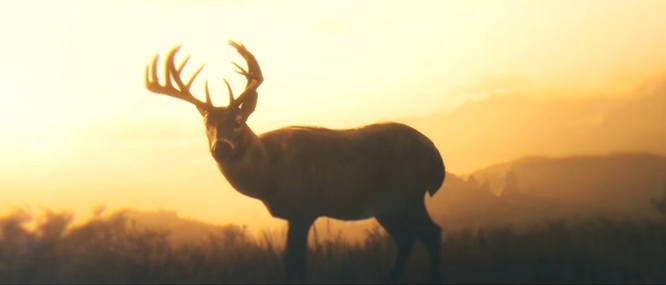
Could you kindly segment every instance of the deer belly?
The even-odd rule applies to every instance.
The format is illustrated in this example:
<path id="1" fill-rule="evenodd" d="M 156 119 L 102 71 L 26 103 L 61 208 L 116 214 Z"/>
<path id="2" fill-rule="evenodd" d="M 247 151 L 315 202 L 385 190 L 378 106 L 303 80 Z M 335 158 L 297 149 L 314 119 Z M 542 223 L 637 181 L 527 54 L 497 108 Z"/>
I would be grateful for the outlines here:
<path id="1" fill-rule="evenodd" d="M 420 200 L 424 200 L 424 195 L 414 191 L 410 192 L 405 189 L 393 191 L 389 190 L 384 194 L 365 201 L 354 204 L 353 210 L 347 211 L 343 208 L 338 208 L 338 210 L 344 210 L 336 213 L 330 213 L 346 219 L 362 219 L 374 217 L 376 216 L 399 212 L 412 208 L 412 206 Z"/>
<path id="2" fill-rule="evenodd" d="M 415 202 L 423 201 L 428 180 L 427 172 L 422 163 L 415 163 L 412 158 L 380 164 L 376 163 L 379 159 L 353 159 L 342 162 L 328 163 L 323 163 L 319 161 L 304 164 L 302 168 L 284 174 L 277 187 L 273 190 L 275 202 L 265 203 L 273 216 L 282 217 L 303 215 L 326 216 L 333 218 L 347 220 L 355 220 L 371 218 L 377 215 L 400 211 L 414 205 Z"/>
<path id="3" fill-rule="evenodd" d="M 343 187 L 344 185 L 336 184 L 342 188 L 315 187 L 305 190 L 293 192 L 289 195 L 277 195 L 272 198 L 263 201 L 270 214 L 277 218 L 287 219 L 308 216 L 318 217 L 323 216 L 344 220 L 358 220 L 371 218 L 380 215 L 398 211 L 408 208 L 420 199 L 424 199 L 424 191 L 411 191 L 407 188 L 386 187 L 381 189 L 367 188 L 352 189 Z"/>

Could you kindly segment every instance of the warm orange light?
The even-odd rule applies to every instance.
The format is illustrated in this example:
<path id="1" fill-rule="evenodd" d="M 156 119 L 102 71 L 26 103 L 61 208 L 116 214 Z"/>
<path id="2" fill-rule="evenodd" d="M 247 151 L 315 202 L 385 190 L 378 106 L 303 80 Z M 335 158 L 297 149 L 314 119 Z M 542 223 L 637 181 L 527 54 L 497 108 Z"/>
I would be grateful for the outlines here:
<path id="1" fill-rule="evenodd" d="M 0 52 L 0 194 L 1 208 L 26 202 L 71 208 L 80 213 L 88 213 L 95 204 L 176 209 L 184 215 L 211 221 L 272 221 L 261 203 L 234 192 L 216 168 L 206 149 L 202 122 L 193 105 L 147 91 L 143 85 L 144 67 L 156 53 L 165 54 L 173 45 L 184 44 L 179 59 L 190 53 L 192 57 L 184 75 L 189 76 L 200 64 L 207 64 L 192 90 L 203 99 L 203 82 L 209 80 L 215 104 L 227 104 L 224 76 L 238 93 L 245 83 L 228 60 L 245 63 L 226 43 L 229 38 L 244 43 L 258 58 L 266 79 L 261 88 L 258 107 L 248 123 L 258 133 L 289 125 L 317 125 L 334 128 L 353 127 L 384 120 L 397 120 L 451 110 L 471 99 L 485 99 L 489 94 L 514 93 L 551 98 L 567 96 L 612 95 L 631 88 L 666 67 L 665 1 L 616 2 L 598 1 L 294 1 L 264 2 L 212 1 L 71 1 L 3 2 L 0 6 L 0 35 L 4 39 Z M 447 169 L 456 172 L 456 159 L 447 161 Z M 449 134 L 447 141 L 466 134 Z M 474 128 L 475 120 L 469 120 L 469 128 Z"/>

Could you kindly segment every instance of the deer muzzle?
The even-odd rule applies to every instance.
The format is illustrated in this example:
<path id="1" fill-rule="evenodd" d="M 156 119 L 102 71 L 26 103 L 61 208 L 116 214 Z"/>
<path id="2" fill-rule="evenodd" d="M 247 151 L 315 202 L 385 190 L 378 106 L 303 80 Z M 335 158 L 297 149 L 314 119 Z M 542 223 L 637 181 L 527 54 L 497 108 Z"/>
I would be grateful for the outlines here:
<path id="1" fill-rule="evenodd" d="M 211 152 L 214 158 L 218 161 L 226 160 L 227 159 L 234 155 L 235 148 L 234 144 L 230 141 L 226 139 L 217 139 L 211 148 Z"/>

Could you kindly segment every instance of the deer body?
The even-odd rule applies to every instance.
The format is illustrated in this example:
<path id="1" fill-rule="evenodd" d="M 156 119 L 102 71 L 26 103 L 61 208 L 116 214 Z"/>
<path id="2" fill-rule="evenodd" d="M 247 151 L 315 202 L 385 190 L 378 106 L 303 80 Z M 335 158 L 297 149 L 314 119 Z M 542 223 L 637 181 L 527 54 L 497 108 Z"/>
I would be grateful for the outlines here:
<path id="1" fill-rule="evenodd" d="M 252 137 L 256 140 L 250 147 L 236 154 L 239 159 L 217 164 L 229 182 L 240 192 L 263 201 L 272 216 L 287 220 L 304 215 L 317 217 L 324 216 L 345 220 L 367 219 L 379 215 L 396 211 L 422 201 L 427 190 L 432 196 L 440 187 L 444 178 L 444 167 L 437 150 L 429 139 L 410 127 L 394 123 L 370 125 L 359 129 L 337 130 L 313 127 L 288 127 Z"/>
<path id="2" fill-rule="evenodd" d="M 445 179 L 445 168 L 438 150 L 428 138 L 411 127 L 397 123 L 374 124 L 354 129 L 335 130 L 317 127 L 287 127 L 257 135 L 245 123 L 256 107 L 258 94 L 257 89 L 264 80 L 255 57 L 242 45 L 230 42 L 248 63 L 248 71 L 234 63 L 247 80 L 246 88 L 236 99 L 226 79 L 230 104 L 225 107 L 213 107 L 206 82 L 206 102 L 197 99 L 188 91 L 194 79 L 204 66 L 200 67 L 186 84 L 179 77 L 188 59 L 177 68 L 174 61 L 178 46 L 168 54 L 165 72 L 165 85 L 160 85 L 157 73 L 157 55 L 153 61 L 153 68 L 146 67 L 146 86 L 148 90 L 187 101 L 195 105 L 204 119 L 210 152 L 222 173 L 234 189 L 245 195 L 262 201 L 272 216 L 288 220 L 287 244 L 285 251 L 286 276 L 289 281 L 302 280 L 305 276 L 308 231 L 315 220 L 323 216 L 344 220 L 357 220 L 375 217 L 397 244 L 398 251 L 390 277 L 398 279 L 403 275 L 404 265 L 415 241 L 421 240 L 429 253 L 432 281 L 439 281 L 441 260 L 440 254 L 441 230 L 430 218 L 425 208 L 424 194 L 435 195 Z"/>

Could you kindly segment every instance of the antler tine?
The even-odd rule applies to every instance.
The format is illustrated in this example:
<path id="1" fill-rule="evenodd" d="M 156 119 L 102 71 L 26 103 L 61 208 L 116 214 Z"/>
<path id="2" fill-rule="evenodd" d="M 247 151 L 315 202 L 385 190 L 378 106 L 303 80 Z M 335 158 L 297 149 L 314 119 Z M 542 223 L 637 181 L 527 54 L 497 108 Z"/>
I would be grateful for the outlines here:
<path id="1" fill-rule="evenodd" d="M 186 86 L 189 91 L 189 89 L 195 78 L 201 71 L 204 68 L 205 64 L 198 69 L 197 70 L 185 86 Z M 183 62 L 177 69 L 178 78 L 180 79 L 180 75 L 184 67 L 190 59 L 191 55 L 188 55 Z"/>
<path id="2" fill-rule="evenodd" d="M 227 87 L 229 96 L 229 105 L 233 104 L 235 100 L 234 98 L 232 89 L 230 85 L 226 79 L 223 79 Z"/>
<path id="3" fill-rule="evenodd" d="M 245 69 L 238 64 L 232 61 L 231 62 L 232 64 L 239 69 L 240 69 L 240 71 L 238 70 L 234 71 L 236 72 L 243 75 L 248 76 L 249 74 Z"/>
<path id="4" fill-rule="evenodd" d="M 233 100 L 230 104 L 230 106 L 237 106 L 243 103 L 247 94 L 256 93 L 256 90 L 260 85 L 263 81 L 262 73 L 258 63 L 255 57 L 246 49 L 244 45 L 231 41 L 227 43 L 236 48 L 237 52 L 246 60 L 248 66 L 247 70 L 246 70 L 236 63 L 232 62 L 241 71 L 235 71 L 238 73 L 245 76 L 247 80 L 246 88 L 237 99 Z"/>
<path id="5" fill-rule="evenodd" d="M 152 62 L 152 68 L 148 64 L 146 67 L 145 83 L 148 90 L 154 93 L 166 95 L 186 101 L 191 103 L 201 110 L 211 109 L 212 105 L 208 95 L 206 103 L 202 102 L 194 97 L 190 92 L 190 88 L 194 80 L 204 67 L 204 64 L 198 69 L 186 84 L 184 84 L 181 78 L 181 73 L 188 61 L 190 57 L 189 55 L 177 69 L 174 62 L 175 60 L 175 55 L 181 47 L 181 45 L 174 47 L 169 53 L 166 60 L 165 77 L 165 84 L 164 86 L 159 83 L 159 79 L 157 75 L 157 66 L 159 54 L 155 56 Z M 173 79 L 178 87 L 178 90 L 173 86 L 172 79 Z"/>
<path id="6" fill-rule="evenodd" d="M 181 74 L 182 70 L 188 61 L 190 57 L 189 55 L 181 65 L 180 68 L 176 68 L 175 63 L 175 53 L 179 50 L 181 46 L 178 46 L 171 51 L 168 55 L 167 60 L 167 68 L 171 74 L 174 80 L 182 92 L 190 95 L 189 88 L 191 84 L 200 71 L 203 69 L 204 65 L 201 66 L 195 73 L 188 82 L 188 84 L 184 84 L 181 78 Z"/>
<path id="7" fill-rule="evenodd" d="M 153 59 L 152 64 L 152 68 L 150 68 L 151 64 L 147 64 L 146 66 L 145 77 L 145 85 L 148 90 L 155 92 L 151 89 L 155 88 L 155 86 L 154 82 L 158 84 L 157 86 L 159 86 L 159 77 L 158 79 L 156 67 L 159 56 L 159 54 L 156 54 Z M 149 72 L 150 69 L 150 74 Z"/>
<path id="8" fill-rule="evenodd" d="M 177 69 L 177 72 L 181 72 L 191 57 L 191 55 L 187 55 L 187 56 L 181 64 Z"/>
<path id="9" fill-rule="evenodd" d="M 208 81 L 206 81 L 205 84 L 205 91 L 206 99 L 205 104 L 208 106 L 213 107 L 211 98 L 210 100 L 210 95 L 208 85 Z"/>

